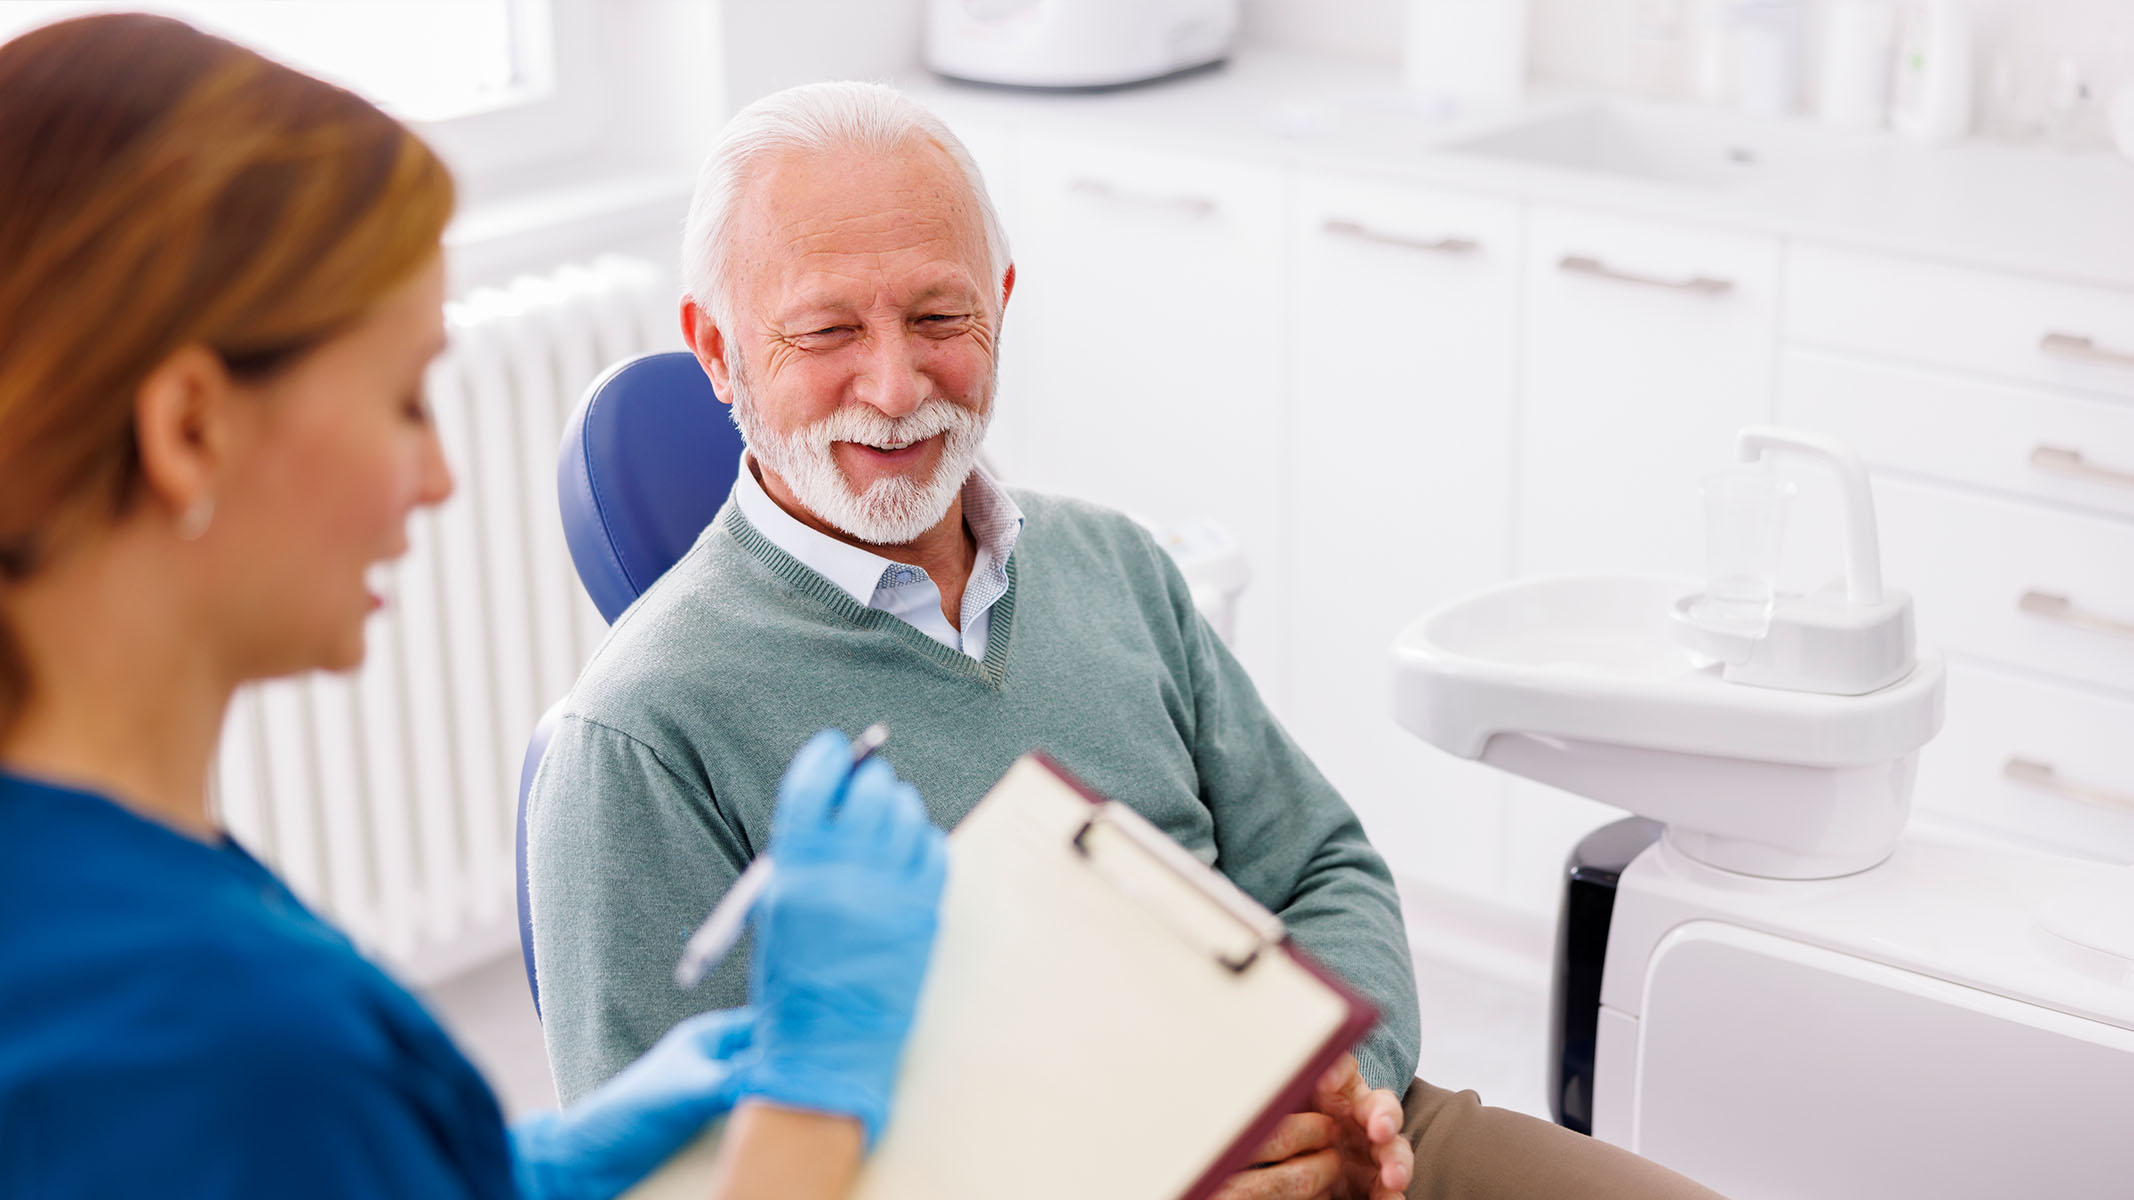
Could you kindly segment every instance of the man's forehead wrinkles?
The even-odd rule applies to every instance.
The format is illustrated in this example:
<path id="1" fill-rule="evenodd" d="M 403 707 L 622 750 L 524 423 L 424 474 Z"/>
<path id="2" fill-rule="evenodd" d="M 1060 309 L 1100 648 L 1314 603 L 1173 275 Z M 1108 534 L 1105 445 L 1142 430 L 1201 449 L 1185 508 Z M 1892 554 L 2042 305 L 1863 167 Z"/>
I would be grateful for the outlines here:
<path id="1" fill-rule="evenodd" d="M 796 273 L 771 306 L 773 312 L 789 318 L 829 310 L 861 310 L 894 309 L 940 298 L 975 304 L 980 292 L 967 271 L 945 264 L 938 269 L 893 283 L 885 282 L 879 274 L 862 270 L 821 269 Z"/>

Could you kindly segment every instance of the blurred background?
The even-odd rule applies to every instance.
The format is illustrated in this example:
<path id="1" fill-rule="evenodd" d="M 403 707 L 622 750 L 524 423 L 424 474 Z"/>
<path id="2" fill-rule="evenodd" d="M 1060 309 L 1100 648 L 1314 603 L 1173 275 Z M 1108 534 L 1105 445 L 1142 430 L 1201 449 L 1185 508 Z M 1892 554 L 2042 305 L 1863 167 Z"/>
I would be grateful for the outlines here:
<path id="1" fill-rule="evenodd" d="M 1845 438 L 1874 468 L 1889 578 L 1917 595 L 1922 640 L 1950 654 L 1949 725 L 1922 762 L 1918 818 L 2079 856 L 2133 863 L 2134 585 L 2134 5 L 2118 0 L 243 0 L 125 4 L 0 2 L 0 38 L 81 10 L 142 7 L 184 17 L 360 91 L 422 128 L 458 170 L 464 203 L 449 236 L 454 347 L 432 382 L 462 491 L 421 525 L 358 677 L 286 680 L 247 693 L 233 714 L 217 777 L 225 817 L 304 893 L 436 999 L 515 1108 L 549 1098 L 513 917 L 513 812 L 525 738 L 605 630 L 576 584 L 554 515 L 556 438 L 587 382 L 616 358 L 677 347 L 678 238 L 696 164 L 733 110 L 781 86 L 849 76 L 895 82 L 941 113 L 973 149 L 1006 220 L 1018 268 L 990 451 L 1010 483 L 1083 495 L 1166 524 L 1209 521 L 1251 570 L 1228 634 L 1273 707 L 1354 805 L 1399 878 L 1424 990 L 1425 1076 L 1539 1113 L 1551 944 L 1566 850 L 1619 812 L 1451 759 L 1391 720 L 1388 647 L 1430 608 L 1517 574 L 1632 568 L 1701 576 L 1706 562 L 1697 479 L 1727 462 L 1739 426 L 1778 421 Z M 1781 564 L 1788 587 L 1818 587 L 1837 570 L 1837 521 L 1817 479 L 1803 479 Z"/>

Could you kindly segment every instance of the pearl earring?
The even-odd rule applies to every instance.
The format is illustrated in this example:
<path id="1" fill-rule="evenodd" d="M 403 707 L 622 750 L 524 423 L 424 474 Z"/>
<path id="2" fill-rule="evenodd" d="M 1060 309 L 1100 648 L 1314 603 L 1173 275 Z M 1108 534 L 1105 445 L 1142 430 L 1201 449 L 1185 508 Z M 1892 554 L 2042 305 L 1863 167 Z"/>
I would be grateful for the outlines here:
<path id="1" fill-rule="evenodd" d="M 215 505 L 212 497 L 202 497 L 181 514 L 178 520 L 176 530 L 178 538 L 188 542 L 198 540 L 209 528 L 215 512 Z"/>

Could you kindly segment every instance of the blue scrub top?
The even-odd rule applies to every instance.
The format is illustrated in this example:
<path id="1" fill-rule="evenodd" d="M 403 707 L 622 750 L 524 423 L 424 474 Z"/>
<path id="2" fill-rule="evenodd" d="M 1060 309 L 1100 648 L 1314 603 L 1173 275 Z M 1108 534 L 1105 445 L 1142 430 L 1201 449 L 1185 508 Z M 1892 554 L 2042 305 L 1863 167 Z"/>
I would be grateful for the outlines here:
<path id="1" fill-rule="evenodd" d="M 0 773 L 0 1197 L 506 1197 L 514 1194 L 505 1130 L 496 1102 L 477 1072 L 420 1005 L 301 904 L 275 877 L 235 843 L 204 844 L 99 797 Z"/>

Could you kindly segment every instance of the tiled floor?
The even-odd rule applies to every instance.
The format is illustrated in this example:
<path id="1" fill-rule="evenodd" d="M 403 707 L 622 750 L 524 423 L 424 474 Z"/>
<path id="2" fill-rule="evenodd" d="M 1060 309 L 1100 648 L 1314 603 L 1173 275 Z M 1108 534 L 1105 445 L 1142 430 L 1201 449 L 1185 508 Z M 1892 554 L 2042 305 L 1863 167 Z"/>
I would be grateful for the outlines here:
<path id="1" fill-rule="evenodd" d="M 1436 957 L 1421 948 L 1416 966 L 1424 1032 L 1420 1075 L 1442 1087 L 1476 1090 L 1487 1103 L 1547 1118 L 1542 1073 L 1548 1001 L 1535 972 L 1475 966 L 1475 955 L 1455 952 Z M 508 1115 L 556 1104 L 541 1037 L 518 955 L 514 952 L 434 988 L 425 998 L 495 1088 Z M 1438 927 L 1411 916 L 1411 929 L 1427 934 Z"/>

